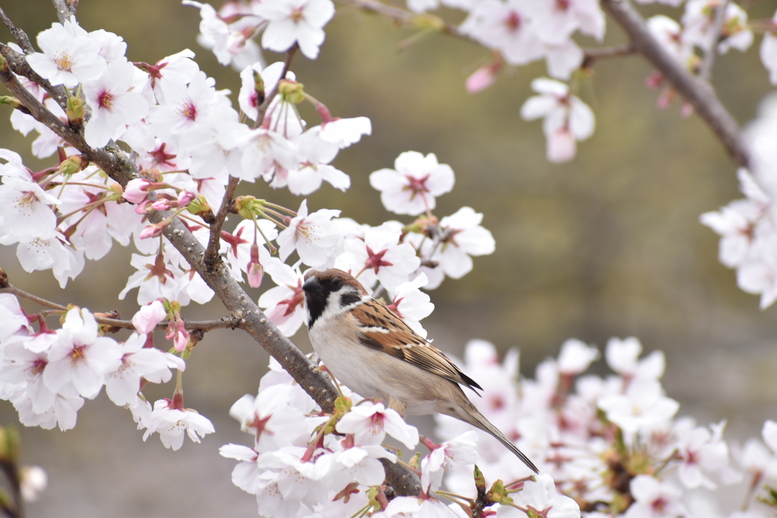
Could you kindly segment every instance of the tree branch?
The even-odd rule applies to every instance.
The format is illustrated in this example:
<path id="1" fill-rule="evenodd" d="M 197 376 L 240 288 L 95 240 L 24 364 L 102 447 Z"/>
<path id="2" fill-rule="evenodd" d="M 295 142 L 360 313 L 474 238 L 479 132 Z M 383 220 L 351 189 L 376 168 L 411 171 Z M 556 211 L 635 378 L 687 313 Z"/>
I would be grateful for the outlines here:
<path id="1" fill-rule="evenodd" d="M 52 4 L 54 5 L 59 21 L 64 24 L 66 20 L 75 17 L 77 7 L 79 0 L 52 0 Z"/>
<path id="2" fill-rule="evenodd" d="M 650 32 L 641 16 L 627 0 L 601 0 L 602 6 L 627 33 L 634 48 L 659 70 L 672 85 L 691 105 L 725 147 L 729 154 L 736 163 L 747 168 L 750 161 L 749 151 L 743 140 L 739 126 L 719 100 L 710 85 L 692 74 L 673 58 L 658 42 Z"/>
<path id="3" fill-rule="evenodd" d="M 163 234 L 203 279 L 225 306 L 234 320 L 276 360 L 325 411 L 330 412 L 334 409 L 334 400 L 338 395 L 337 391 L 325 375 L 317 370 L 315 365 L 287 338 L 272 323 L 233 277 L 218 255 L 212 267 L 207 267 L 204 262 L 205 249 L 178 218 L 173 218 L 171 223 L 164 229 Z M 125 186 L 129 180 L 138 177 L 136 166 L 119 147 L 93 148 L 86 143 L 83 136 L 53 114 L 22 86 L 7 66 L 3 67 L 0 61 L 0 80 L 28 109 L 33 117 L 47 126 L 99 167 L 114 180 Z M 400 495 L 417 495 L 421 490 L 419 478 L 401 465 L 385 462 L 387 480 Z M 147 216 L 152 223 L 159 223 L 172 215 L 171 211 L 155 211 Z"/>
<path id="4" fill-rule="evenodd" d="M 723 0 L 715 10 L 714 26 L 711 32 L 710 48 L 706 53 L 699 72 L 699 76 L 709 82 L 712 76 L 712 71 L 718 52 L 718 45 L 726 17 L 726 12 L 729 4 L 729 0 Z"/>

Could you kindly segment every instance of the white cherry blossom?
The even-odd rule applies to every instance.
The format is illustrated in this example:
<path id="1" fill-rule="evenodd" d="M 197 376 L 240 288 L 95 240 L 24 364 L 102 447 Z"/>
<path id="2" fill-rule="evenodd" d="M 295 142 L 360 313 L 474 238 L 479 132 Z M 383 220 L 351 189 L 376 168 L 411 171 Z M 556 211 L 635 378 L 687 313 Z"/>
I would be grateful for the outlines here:
<path id="1" fill-rule="evenodd" d="M 454 172 L 448 164 L 439 164 L 436 155 L 432 153 L 426 155 L 413 151 L 401 153 L 395 160 L 394 169 L 383 169 L 373 172 L 370 176 L 370 185 L 381 192 L 381 201 L 386 209 L 398 214 L 417 215 L 436 207 L 436 197 L 448 192 L 454 187 Z"/>
<path id="2" fill-rule="evenodd" d="M 314 59 L 318 56 L 319 48 L 324 41 L 325 35 L 323 28 L 334 16 L 335 8 L 331 0 L 274 0 L 270 2 L 264 2 L 254 7 L 254 12 L 270 22 L 265 29 L 262 38 L 262 47 L 277 52 L 283 52 L 289 49 L 294 43 L 298 44 L 303 55 L 310 59 Z"/>

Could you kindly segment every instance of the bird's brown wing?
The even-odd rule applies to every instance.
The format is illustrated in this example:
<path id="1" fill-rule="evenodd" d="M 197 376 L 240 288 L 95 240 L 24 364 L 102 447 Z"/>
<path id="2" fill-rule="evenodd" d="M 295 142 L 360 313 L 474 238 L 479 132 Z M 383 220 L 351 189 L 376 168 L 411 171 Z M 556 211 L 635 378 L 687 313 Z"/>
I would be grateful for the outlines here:
<path id="1" fill-rule="evenodd" d="M 379 350 L 418 367 L 426 371 L 440 376 L 450 381 L 467 387 L 473 390 L 482 388 L 473 380 L 467 376 L 448 358 L 438 349 L 416 333 L 400 318 L 388 319 L 381 317 L 381 313 L 389 309 L 383 304 L 376 300 L 370 300 L 352 309 L 353 315 L 358 323 L 358 338 L 363 345 Z"/>

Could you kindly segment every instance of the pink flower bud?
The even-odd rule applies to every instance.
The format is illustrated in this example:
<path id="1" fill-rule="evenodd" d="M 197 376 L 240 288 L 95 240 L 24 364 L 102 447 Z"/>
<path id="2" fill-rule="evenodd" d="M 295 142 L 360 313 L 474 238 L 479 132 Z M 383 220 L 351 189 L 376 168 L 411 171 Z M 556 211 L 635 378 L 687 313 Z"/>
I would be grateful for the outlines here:
<path id="1" fill-rule="evenodd" d="M 178 207 L 183 208 L 187 207 L 196 197 L 196 194 L 188 191 L 183 191 L 178 195 L 177 202 Z"/>
<path id="2" fill-rule="evenodd" d="M 139 235 L 139 239 L 144 239 L 157 237 L 161 235 L 163 230 L 169 222 L 164 221 L 157 224 L 147 226 L 141 231 Z"/>
<path id="3" fill-rule="evenodd" d="M 164 320 L 166 316 L 166 312 L 162 303 L 158 300 L 155 300 L 147 305 L 140 308 L 140 310 L 133 316 L 132 321 L 134 328 L 140 333 L 148 333 L 152 332 L 158 323 Z"/>
<path id="4" fill-rule="evenodd" d="M 128 201 L 134 203 L 140 203 L 146 199 L 148 195 L 147 190 L 150 184 L 148 180 L 140 178 L 129 181 L 125 187 L 123 197 Z"/>
<path id="5" fill-rule="evenodd" d="M 151 207 L 156 210 L 169 210 L 172 206 L 172 202 L 169 200 L 163 199 L 159 199 L 152 203 Z"/>

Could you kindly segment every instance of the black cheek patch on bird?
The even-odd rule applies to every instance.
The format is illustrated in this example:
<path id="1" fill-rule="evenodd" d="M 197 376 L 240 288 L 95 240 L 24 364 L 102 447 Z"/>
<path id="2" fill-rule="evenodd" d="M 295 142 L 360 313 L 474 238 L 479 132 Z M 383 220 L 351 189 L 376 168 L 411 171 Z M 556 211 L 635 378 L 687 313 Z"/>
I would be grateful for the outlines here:
<path id="1" fill-rule="evenodd" d="M 353 305 L 361 301 L 362 301 L 362 297 L 359 293 L 351 291 L 353 292 L 349 292 L 343 293 L 340 297 L 340 307 L 345 308 Z"/>
<path id="2" fill-rule="evenodd" d="M 305 294 L 306 304 L 309 316 L 308 325 L 309 330 L 313 326 L 314 322 L 321 316 L 325 309 L 327 299 L 326 292 L 320 289 L 320 286 L 307 283 L 303 287 Z"/>

